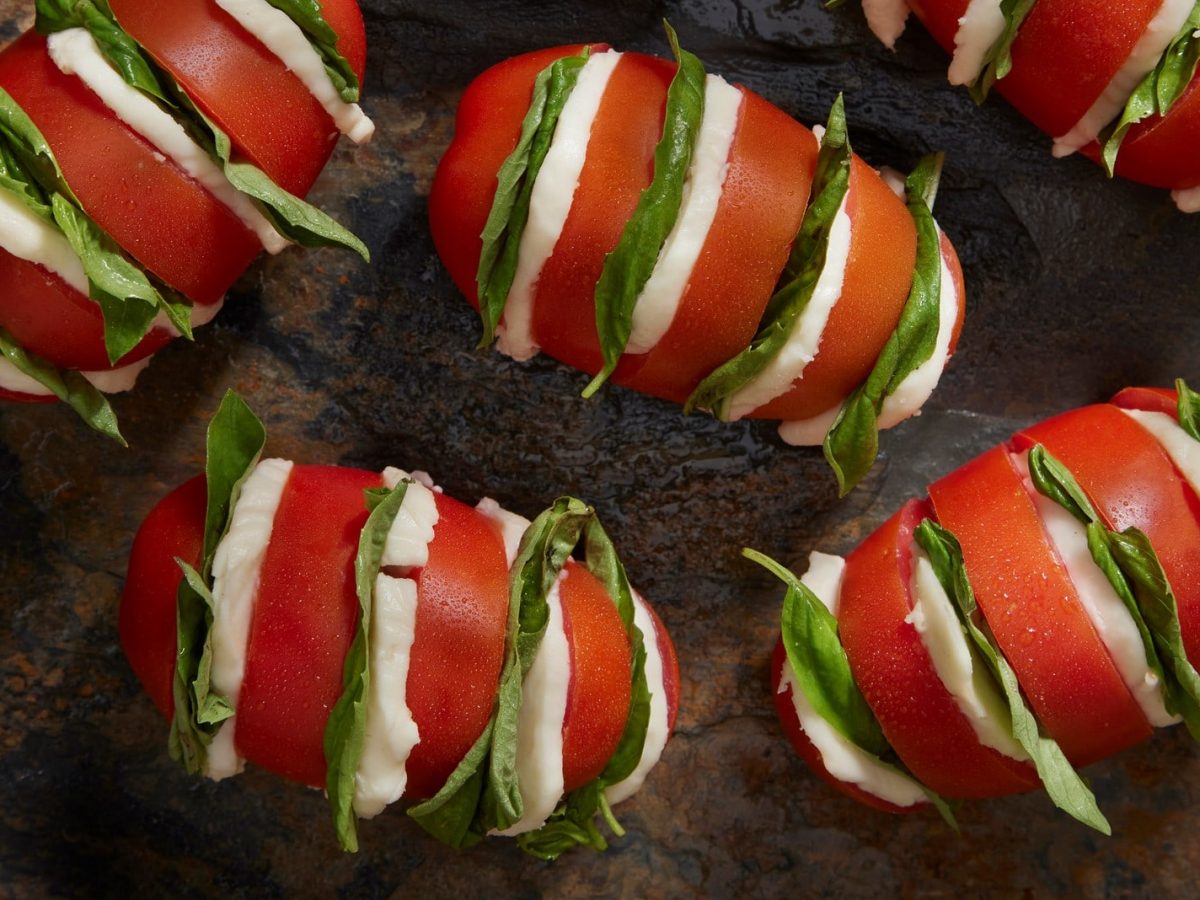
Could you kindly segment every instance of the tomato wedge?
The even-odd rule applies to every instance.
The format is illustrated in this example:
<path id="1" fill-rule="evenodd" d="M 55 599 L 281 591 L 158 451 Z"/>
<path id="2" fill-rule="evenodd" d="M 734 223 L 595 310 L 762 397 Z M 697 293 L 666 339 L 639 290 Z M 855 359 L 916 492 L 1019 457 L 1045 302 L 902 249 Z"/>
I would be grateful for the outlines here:
<path id="1" fill-rule="evenodd" d="M 1171 416 L 1174 420 L 1178 413 L 1177 405 L 1178 397 L 1175 389 L 1149 388 L 1126 388 L 1116 394 L 1110 402 L 1118 408 L 1162 413 Z"/>

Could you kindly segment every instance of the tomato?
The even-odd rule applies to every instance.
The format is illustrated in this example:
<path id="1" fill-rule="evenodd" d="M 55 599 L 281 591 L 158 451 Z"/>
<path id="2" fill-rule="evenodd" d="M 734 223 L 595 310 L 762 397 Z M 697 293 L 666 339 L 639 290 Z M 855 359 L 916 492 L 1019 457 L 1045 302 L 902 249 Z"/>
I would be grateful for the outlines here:
<path id="1" fill-rule="evenodd" d="M 35 403 L 48 404 L 57 402 L 57 397 L 50 395 L 42 395 L 28 394 L 9 390 L 4 388 L 0 388 L 0 399 L 20 403 Z"/>
<path id="2" fill-rule="evenodd" d="M 313 786 L 324 786 L 326 767 L 322 743 L 328 715 L 343 692 L 343 663 L 355 633 L 359 609 L 354 572 L 359 536 L 368 515 L 362 491 L 381 485 L 379 474 L 352 469 L 298 465 L 293 468 L 277 510 L 270 542 L 263 560 L 247 648 L 244 678 L 237 708 L 235 743 L 239 752 L 247 760 L 289 778 Z"/>
<path id="3" fill-rule="evenodd" d="M 1131 128 L 1121 145 L 1116 167 L 1116 174 L 1149 185 L 1166 188 L 1189 188 L 1200 184 L 1200 161 L 1193 149 L 1200 143 L 1200 79 L 1193 79 L 1183 95 L 1164 117 L 1155 116 Z"/>
<path id="4" fill-rule="evenodd" d="M 236 148 L 286 190 L 301 196 L 307 193 L 330 156 L 338 138 L 337 126 L 306 87 L 281 61 L 212 0 L 175 0 L 169 4 L 151 0 L 111 0 L 110 6 L 119 23 L 188 92 L 202 110 L 228 133 Z M 361 14 L 355 0 L 325 0 L 320 4 L 325 19 L 339 36 L 338 47 L 362 81 L 365 62 L 365 35 Z"/>
<path id="5" fill-rule="evenodd" d="M 504 657 L 509 603 L 509 578 L 505 548 L 491 521 L 475 510 L 444 495 L 435 493 L 439 517 L 426 566 L 408 576 L 417 578 L 418 602 L 405 699 L 419 729 L 420 741 L 407 760 L 407 796 L 424 799 L 436 794 L 485 728 L 493 712 Z"/>
<path id="6" fill-rule="evenodd" d="M 914 14 L 947 53 L 953 54 L 955 49 L 955 36 L 958 30 L 959 21 L 966 11 L 971 0 L 904 0 Z"/>
<path id="7" fill-rule="evenodd" d="M 201 565 L 207 497 L 205 477 L 201 475 L 192 479 L 165 497 L 151 510 L 134 539 L 118 622 L 121 645 L 132 668 L 160 712 L 168 719 L 174 714 L 173 687 L 177 641 L 176 613 L 178 588 L 183 575 L 176 561 L 177 556 L 194 567 Z"/>
<path id="8" fill-rule="evenodd" d="M 261 244 L 229 210 L 119 121 L 77 77 L 64 75 L 49 58 L 43 37 L 30 31 L 0 53 L 0 84 L 22 105 L 52 147 L 64 175 L 86 212 L 122 247 L 157 277 L 200 304 L 216 303 L 261 249 Z"/>
<path id="9" fill-rule="evenodd" d="M 1071 471 L 1112 530 L 1138 528 L 1150 538 L 1176 596 L 1183 638 L 1190 659 L 1200 658 L 1200 501 L 1151 434 L 1112 405 L 1096 405 L 1068 412 L 1023 431 L 1017 439 L 1021 447 L 1041 443 Z"/>
<path id="10" fill-rule="evenodd" d="M 939 521 L 958 538 L 977 603 L 1039 721 L 1076 766 L 1084 766 L 1148 738 L 1151 729 L 1091 622 L 1070 577 L 1050 543 L 1036 507 L 1005 446 L 1000 446 L 981 456 L 931 486 L 930 496 Z"/>
<path id="11" fill-rule="evenodd" d="M 660 617 L 652 607 L 646 604 L 646 608 L 654 623 L 656 636 L 644 635 L 644 639 L 648 642 L 654 638 L 662 662 L 663 686 L 668 708 L 668 732 L 674 731 L 680 699 L 680 669 L 676 650 Z M 650 691 L 654 691 L 653 684 Z"/>
<path id="12" fill-rule="evenodd" d="M 847 557 L 838 617 L 839 631 L 856 682 L 881 725 L 888 742 L 919 781 L 948 799 L 1002 795 L 1032 789 L 1039 783 L 1033 769 L 984 746 L 942 682 L 915 627 L 906 619 L 911 610 L 911 549 L 914 528 L 932 513 L 927 503 L 912 500 Z"/>
<path id="13" fill-rule="evenodd" d="M 1149 388 L 1128 388 L 1124 389 L 1114 396 L 1110 402 L 1118 408 L 1162 413 L 1170 416 L 1175 420 L 1178 414 L 1178 398 L 1175 389 Z"/>

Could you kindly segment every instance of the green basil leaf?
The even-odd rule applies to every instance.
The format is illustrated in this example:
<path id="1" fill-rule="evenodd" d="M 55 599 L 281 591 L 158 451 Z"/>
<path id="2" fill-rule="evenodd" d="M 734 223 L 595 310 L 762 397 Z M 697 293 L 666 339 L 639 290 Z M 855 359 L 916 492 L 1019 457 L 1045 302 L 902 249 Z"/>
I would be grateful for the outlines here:
<path id="1" fill-rule="evenodd" d="M 812 189 L 813 199 L 805 214 L 778 287 L 767 305 L 757 334 L 747 349 L 709 374 L 697 387 L 685 404 L 685 414 L 697 409 L 710 409 L 720 418 L 727 419 L 732 399 L 737 392 L 755 380 L 786 345 L 800 317 L 810 301 L 826 262 L 830 232 L 848 191 L 852 154 L 847 134 L 843 97 L 839 94 L 832 108 L 822 141 Z"/>
<path id="2" fill-rule="evenodd" d="M 1107 835 L 1111 833 L 1111 827 L 1099 809 L 1091 790 L 1071 765 L 1056 742 L 1041 733 L 1039 724 L 1022 696 L 1016 675 L 985 624 L 975 622 L 979 613 L 959 542 L 951 532 L 926 518 L 917 528 L 914 537 L 929 556 L 937 577 L 952 600 L 965 633 L 982 658 L 1005 698 L 1009 708 L 1013 736 L 1029 755 L 1049 796 L 1055 805 L 1079 821 Z"/>
<path id="3" fill-rule="evenodd" d="M 1102 150 L 1102 160 L 1110 177 L 1114 176 L 1116 161 L 1121 144 L 1132 126 L 1154 115 L 1165 116 L 1185 92 L 1195 74 L 1200 58 L 1200 39 L 1196 36 L 1200 26 L 1200 2 L 1193 8 L 1187 20 L 1163 54 L 1156 68 L 1144 76 L 1127 101 L 1121 115 L 1104 129 L 1098 137 Z"/>
<path id="4" fill-rule="evenodd" d="M 356 853 L 358 849 L 356 819 L 353 808 L 356 774 L 364 746 L 370 685 L 370 639 L 375 583 L 380 570 L 388 534 L 405 498 L 408 482 L 400 482 L 395 489 L 385 492 L 367 491 L 365 501 L 370 511 L 360 536 L 355 563 L 356 590 L 359 602 L 358 628 L 343 665 L 343 691 L 327 720 L 323 744 L 327 766 L 326 789 L 339 842 L 344 850 Z"/>
<path id="5" fill-rule="evenodd" d="M 908 207 L 917 229 L 917 256 L 911 289 L 896 329 L 883 349 L 867 381 L 852 393 L 843 405 L 825 438 L 824 453 L 838 481 L 840 495 L 845 496 L 871 469 L 878 453 L 878 416 L 887 397 L 895 391 L 907 376 L 932 357 L 940 327 L 941 259 L 940 236 L 931 211 L 938 189 L 943 161 L 941 153 L 924 157 L 907 179 Z"/>
<path id="6" fill-rule="evenodd" d="M 215 613 L 215 602 L 209 586 L 195 569 L 177 557 L 176 563 L 184 573 L 184 584 L 192 595 L 186 602 L 203 601 L 203 609 L 197 605 L 196 612 L 203 612 L 203 617 L 197 615 L 191 634 L 201 638 L 200 656 L 195 665 L 194 679 L 190 682 L 194 714 L 187 717 L 187 721 L 198 727 L 206 747 L 216 729 L 208 729 L 203 726 L 216 726 L 235 713 L 227 698 L 211 690 L 212 646 L 211 624 Z M 193 658 L 194 646 L 186 653 L 180 654 L 181 658 Z"/>
<path id="7" fill-rule="evenodd" d="M 1181 428 L 1194 439 L 1200 441 L 1200 394 L 1192 391 L 1183 379 L 1177 379 L 1176 383 L 1177 399 L 1177 412 L 1178 422 Z"/>
<path id="8" fill-rule="evenodd" d="M 539 172 L 550 147 L 558 120 L 591 51 L 586 47 L 580 54 L 559 59 L 541 71 L 535 79 L 531 100 L 516 147 L 503 163 L 497 175 L 497 188 L 481 238 L 482 248 L 476 276 L 479 308 L 483 329 L 479 350 L 493 343 L 517 269 L 521 239 L 528 217 L 531 194 Z"/>
<path id="9" fill-rule="evenodd" d="M 316 0 L 266 0 L 274 7 L 285 13 L 300 27 L 324 62 L 326 70 L 343 100 L 348 103 L 358 102 L 360 98 L 360 83 L 354 70 L 337 48 L 338 38 L 336 33 L 323 17 L 321 3 Z"/>
<path id="10" fill-rule="evenodd" d="M 28 172 L 5 142 L 0 139 L 0 188 L 17 197 L 24 206 L 48 224 L 54 224 L 52 211 L 48 198 L 36 181 Z"/>
<path id="11" fill-rule="evenodd" d="M 595 290 L 596 323 L 604 366 L 582 393 L 589 398 L 606 382 L 618 365 L 631 335 L 634 307 L 660 256 L 663 247 L 678 218 L 684 189 L 704 111 L 706 74 L 702 62 L 694 55 L 681 49 L 676 32 L 664 21 L 667 37 L 677 63 L 677 69 L 668 89 L 663 131 L 655 150 L 652 181 L 642 192 L 632 217 L 626 222 L 617 245 L 607 256 Z"/>
<path id="12" fill-rule="evenodd" d="M 266 430 L 262 423 L 242 398 L 231 389 L 225 395 L 207 430 L 206 445 L 206 466 L 207 500 L 204 537 L 204 559 L 201 571 L 206 583 L 211 577 L 212 561 L 220 542 L 227 533 L 233 510 L 245 481 L 258 463 L 266 441 Z"/>
<path id="13" fill-rule="evenodd" d="M 432 798 L 409 809 L 408 814 L 429 834 L 449 846 L 460 849 L 474 846 L 487 835 L 476 824 L 495 724 L 495 713 L 484 730 L 439 792 Z"/>
<path id="14" fill-rule="evenodd" d="M 197 715 L 198 711 L 193 685 L 198 673 L 207 631 L 210 595 L 208 587 L 191 566 L 177 557 L 177 561 L 184 574 L 177 592 L 176 623 L 176 662 L 172 683 L 174 709 L 168 740 L 169 757 L 182 765 L 188 774 L 202 774 L 205 768 L 208 747 L 215 729 L 200 724 Z"/>
<path id="15" fill-rule="evenodd" d="M 995 82 L 1007 76 L 1012 67 L 1011 50 L 1022 24 L 1035 5 L 1036 0 L 1002 0 L 1000 8 L 1005 20 L 1005 28 L 984 57 L 981 72 L 977 78 L 969 87 L 971 95 L 978 104 L 983 104 Z"/>
<path id="16" fill-rule="evenodd" d="M 1032 482 L 1038 491 L 1064 508 L 1086 526 L 1099 521 L 1099 516 L 1092 503 L 1067 467 L 1049 453 L 1042 444 L 1038 444 L 1028 452 L 1028 466 Z"/>
<path id="17" fill-rule="evenodd" d="M 107 398 L 78 371 L 60 369 L 23 349 L 6 329 L 0 328 L 0 358 L 6 359 L 19 371 L 36 381 L 77 412 L 81 419 L 92 428 L 124 446 L 128 446 L 119 429 L 116 416 Z"/>

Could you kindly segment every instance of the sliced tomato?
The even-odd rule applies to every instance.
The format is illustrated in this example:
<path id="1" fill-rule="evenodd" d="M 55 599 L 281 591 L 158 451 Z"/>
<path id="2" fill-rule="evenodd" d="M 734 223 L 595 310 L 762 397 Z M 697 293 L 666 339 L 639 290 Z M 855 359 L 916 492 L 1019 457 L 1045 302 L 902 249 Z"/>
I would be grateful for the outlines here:
<path id="1" fill-rule="evenodd" d="M 368 515 L 362 491 L 381 485 L 380 475 L 346 467 L 294 466 L 276 513 L 273 531 L 260 571 L 259 589 L 252 617 L 236 723 L 235 745 L 247 760 L 289 778 L 315 787 L 324 786 L 326 767 L 322 743 L 328 715 L 342 693 L 343 661 L 354 637 L 359 608 L 353 570 L 360 534 Z"/>
<path id="2" fill-rule="evenodd" d="M 438 792 L 486 726 L 492 714 L 504 659 L 509 599 L 508 568 L 504 545 L 489 519 L 468 506 L 441 494 L 435 494 L 439 516 L 426 565 L 416 575 L 418 587 L 417 615 L 406 689 L 406 701 L 418 726 L 420 741 L 407 759 L 407 796 L 416 799 L 430 798 Z"/>
<path id="3" fill-rule="evenodd" d="M 673 732 L 676 723 L 680 699 L 680 669 L 676 650 L 664 624 L 656 611 L 647 603 L 646 608 L 654 622 L 656 644 L 662 661 L 663 679 L 663 689 L 666 697 L 668 710 L 668 732 Z M 650 635 L 643 635 L 646 641 L 652 640 Z M 655 687 L 651 685 L 652 693 Z"/>
<path id="4" fill-rule="evenodd" d="M 787 738 L 810 769 L 838 791 L 859 802 L 885 812 L 900 814 L 918 811 L 924 804 L 902 807 L 892 804 L 854 784 L 840 780 L 829 772 L 820 753 L 805 733 L 797 715 L 793 700 L 793 689 L 790 684 L 782 692 L 778 689 L 781 682 L 783 665 L 786 659 L 786 651 L 781 639 L 776 645 L 771 664 L 771 691 L 777 715 Z"/>
<path id="5" fill-rule="evenodd" d="M 177 592 L 182 576 L 176 557 L 198 568 L 203 553 L 204 525 L 207 504 L 206 481 L 202 474 L 192 479 L 166 496 L 151 510 L 134 539 L 119 616 L 118 627 L 122 647 L 133 670 L 158 709 L 168 720 L 173 714 L 173 685 L 177 640 Z"/>
<path id="6" fill-rule="evenodd" d="M 236 148 L 286 190 L 301 196 L 307 193 L 330 156 L 339 136 L 335 123 L 296 75 L 213 0 L 174 0 L 170 4 L 151 0 L 111 0 L 110 6 L 119 22 L 188 93 L 205 113 L 229 134 Z M 339 37 L 338 47 L 362 81 L 365 61 L 365 34 L 361 14 L 355 0 L 322 0 L 322 14 Z"/>
<path id="7" fill-rule="evenodd" d="M 1011 664 L 1038 720 L 1074 764 L 1082 767 L 1148 738 L 1151 729 L 1089 618 L 1074 585 L 1050 543 L 1034 502 L 1004 445 L 982 455 L 931 486 L 929 493 L 940 523 L 958 538 L 978 605 L 1007 660 Z"/>
<path id="8" fill-rule="evenodd" d="M 1200 159 L 1193 149 L 1200 144 L 1200 79 L 1193 79 L 1183 95 L 1165 117 L 1154 116 L 1132 127 L 1122 142 L 1115 170 L 1117 175 L 1153 186 L 1172 189 L 1200 186 Z M 1096 157 L 1095 147 L 1089 155 Z"/>
<path id="9" fill-rule="evenodd" d="M 57 398 L 52 395 L 42 395 L 28 394 L 21 392 L 12 391 L 4 388 L 0 388 L 0 399 L 20 403 L 43 404 L 48 404 L 57 402 Z"/>
<path id="10" fill-rule="evenodd" d="M 1200 658 L 1200 501 L 1152 435 L 1113 405 L 1094 405 L 1066 413 L 1022 431 L 1016 442 L 1024 449 L 1038 442 L 1068 467 L 1111 528 L 1120 532 L 1133 526 L 1149 536 L 1176 596 L 1183 638 L 1190 659 Z"/>
<path id="11" fill-rule="evenodd" d="M 1174 420 L 1178 414 L 1178 396 L 1174 389 L 1138 387 L 1124 389 L 1114 396 L 1110 402 L 1118 408 L 1162 413 L 1171 416 Z"/>
<path id="12" fill-rule="evenodd" d="M 955 49 L 955 37 L 957 33 L 959 21 L 966 11 L 970 0 L 904 0 L 922 24 L 947 53 L 953 54 Z"/>
<path id="13" fill-rule="evenodd" d="M 997 796 L 1036 788 L 1039 783 L 1033 769 L 981 744 L 970 724 L 942 682 L 916 628 L 906 619 L 911 611 L 911 547 L 915 526 L 933 514 L 927 502 L 911 501 L 848 556 L 838 611 L 839 630 L 856 682 L 881 725 L 888 742 L 917 779 L 943 797 L 958 798 Z"/>
<path id="14" fill-rule="evenodd" d="M 564 791 L 569 792 L 590 782 L 600 775 L 615 752 L 625 729 L 631 701 L 632 656 L 625 629 L 615 605 L 599 580 L 587 569 L 571 560 L 559 588 L 571 659 L 571 679 L 563 726 L 563 761 Z"/>

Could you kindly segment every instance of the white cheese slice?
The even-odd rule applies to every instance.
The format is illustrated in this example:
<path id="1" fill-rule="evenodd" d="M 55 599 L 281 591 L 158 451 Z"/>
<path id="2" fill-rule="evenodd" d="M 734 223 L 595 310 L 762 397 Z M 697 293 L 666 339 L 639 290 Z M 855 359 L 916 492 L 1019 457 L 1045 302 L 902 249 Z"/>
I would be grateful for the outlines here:
<path id="1" fill-rule="evenodd" d="M 1194 0 L 1163 0 L 1162 4 L 1133 48 L 1129 57 L 1092 106 L 1066 135 L 1056 138 L 1052 149 L 1055 157 L 1064 157 L 1072 154 L 1093 141 L 1106 126 L 1120 115 L 1137 86 L 1147 74 L 1156 68 L 1163 54 L 1187 20 L 1194 6 Z"/>
<path id="2" fill-rule="evenodd" d="M 930 657 L 937 675 L 974 731 L 980 743 L 1010 758 L 1024 760 L 1029 758 L 1004 724 L 1010 718 L 1005 702 L 987 670 L 972 650 L 950 599 L 939 580 L 928 557 L 915 543 L 912 548 L 912 586 L 913 606 L 905 620 L 913 625 Z"/>
<path id="3" fill-rule="evenodd" d="M 729 158 L 743 102 L 743 92 L 720 77 L 709 73 L 706 79 L 704 110 L 676 221 L 662 248 L 654 268 L 636 301 L 632 316 L 632 327 L 626 350 L 630 354 L 645 354 L 656 346 L 673 322 L 716 215 L 729 167 Z"/>
<path id="4" fill-rule="evenodd" d="M 1161 681 L 1149 668 L 1140 633 L 1132 616 L 1090 553 L 1085 526 L 1057 503 L 1038 492 L 1029 474 L 1027 452 L 1012 457 L 1037 510 L 1047 536 L 1076 590 L 1081 603 L 1098 636 L 1105 646 L 1123 680 L 1149 722 L 1156 726 L 1170 725 L 1180 720 L 1165 711 Z"/>
<path id="5" fill-rule="evenodd" d="M 910 11 L 905 0 L 863 0 L 864 13 L 869 27 L 876 37 L 889 49 L 894 49 L 895 43 L 904 31 L 907 19 Z"/>
<path id="6" fill-rule="evenodd" d="M 127 83 L 102 54 L 92 35 L 83 28 L 75 28 L 52 34 L 47 40 L 48 52 L 57 67 L 66 75 L 75 75 L 120 119 L 199 183 L 256 235 L 269 253 L 278 253 L 290 243 L 279 234 L 250 198 L 236 189 L 206 151 L 193 141 L 179 122 L 147 96 Z"/>
<path id="7" fill-rule="evenodd" d="M 737 420 L 790 391 L 794 383 L 803 377 L 804 370 L 817 356 L 822 336 L 834 307 L 841 296 L 848 263 L 852 234 L 851 220 L 847 208 L 853 188 L 851 184 L 835 216 L 830 231 L 824 265 L 809 301 L 794 324 L 786 342 L 759 375 L 735 393 L 731 399 L 729 420 Z"/>
<path id="8" fill-rule="evenodd" d="M 955 49 L 948 75 L 950 84 L 961 85 L 972 83 L 980 76 L 987 53 L 1004 32 L 1006 23 L 1001 7 L 1001 0 L 971 0 L 959 21 L 955 36 Z"/>
<path id="9" fill-rule="evenodd" d="M 610 78 L 621 57 L 619 52 L 606 51 L 591 55 L 580 71 L 575 86 L 563 107 L 553 138 L 531 192 L 528 219 L 520 240 L 517 269 L 507 298 L 502 321 L 497 330 L 499 350 L 517 360 L 528 360 L 539 351 L 532 334 L 532 315 L 537 282 L 560 237 L 571 209 L 585 160 L 592 127 Z"/>
<path id="10" fill-rule="evenodd" d="M 417 612 L 418 586 L 415 579 L 380 573 L 376 578 L 370 627 L 370 671 L 364 744 L 356 774 L 354 808 L 359 817 L 371 818 L 402 797 L 407 782 L 406 761 L 420 739 L 418 726 L 406 702 L 406 691 Z M 416 480 L 408 485 L 400 508 L 387 535 L 381 566 L 408 570 L 427 565 L 430 546 L 439 517 L 434 492 Z M 404 473 L 389 468 L 384 483 L 393 488 Z"/>
<path id="11" fill-rule="evenodd" d="M 606 788 L 606 797 L 609 803 L 614 805 L 628 798 L 639 790 L 651 770 L 659 761 L 669 738 L 669 713 L 664 676 L 665 668 L 658 641 L 658 633 L 651 614 L 643 598 L 635 590 L 633 594 L 635 617 L 635 624 L 641 633 L 646 651 L 645 673 L 650 693 L 650 715 L 641 757 L 635 769 L 627 778 Z"/>
<path id="12" fill-rule="evenodd" d="M 565 630 L 560 589 L 566 574 L 565 568 L 548 594 L 549 616 L 547 627 L 533 663 L 522 685 L 522 698 L 517 730 L 517 770 L 520 794 L 523 802 L 523 818 L 499 834 L 513 836 L 535 830 L 542 826 L 555 809 L 564 792 L 563 753 L 563 730 L 571 673 L 570 650 Z"/>
<path id="13" fill-rule="evenodd" d="M 1200 212 L 1200 186 L 1174 190 L 1171 193 L 1172 199 L 1176 204 L 1178 209 L 1182 212 L 1187 213 L 1193 213 Z"/>
<path id="14" fill-rule="evenodd" d="M 224 696 L 236 710 L 244 675 L 251 621 L 259 587 L 260 572 L 271 538 L 276 513 L 293 467 L 292 461 L 269 459 L 260 462 L 246 479 L 231 515 L 229 529 L 215 551 L 212 570 L 213 622 L 210 632 L 212 643 L 211 688 Z M 208 750 L 206 774 L 216 781 L 243 771 L 244 763 L 235 746 L 236 711 L 218 730 Z"/>
<path id="15" fill-rule="evenodd" d="M 295 74 L 330 116 L 341 133 L 347 135 L 355 144 L 362 144 L 370 140 L 374 133 L 375 126 L 358 104 L 344 101 L 329 75 L 324 62 L 303 31 L 288 15 L 264 0 L 216 0 L 217 5 L 230 15 L 248 32 L 256 38 L 291 71 Z"/>
<path id="16" fill-rule="evenodd" d="M 62 279 L 67 284 L 85 297 L 89 295 L 89 285 L 82 263 L 65 237 L 59 229 L 31 212 L 17 195 L 0 186 L 0 248 L 17 258 L 38 265 Z"/>
<path id="17" fill-rule="evenodd" d="M 511 568 L 518 554 L 520 543 L 531 522 L 527 519 L 502 507 L 494 500 L 490 498 L 484 498 L 477 504 L 476 509 L 499 526 L 505 547 L 508 567 Z"/>
<path id="18" fill-rule="evenodd" d="M 121 393 L 132 389 L 139 375 L 149 364 L 152 357 L 148 356 L 134 363 L 114 369 L 79 373 L 102 393 Z M 7 390 L 32 396 L 52 396 L 53 392 L 46 388 L 39 382 L 22 372 L 6 359 L 0 357 L 0 388 Z"/>
<path id="19" fill-rule="evenodd" d="M 1135 410 L 1121 410 L 1128 416 L 1144 427 L 1159 443 L 1186 480 L 1196 492 L 1200 494 L 1200 444 L 1179 426 L 1175 418 L 1164 413 Z"/>

